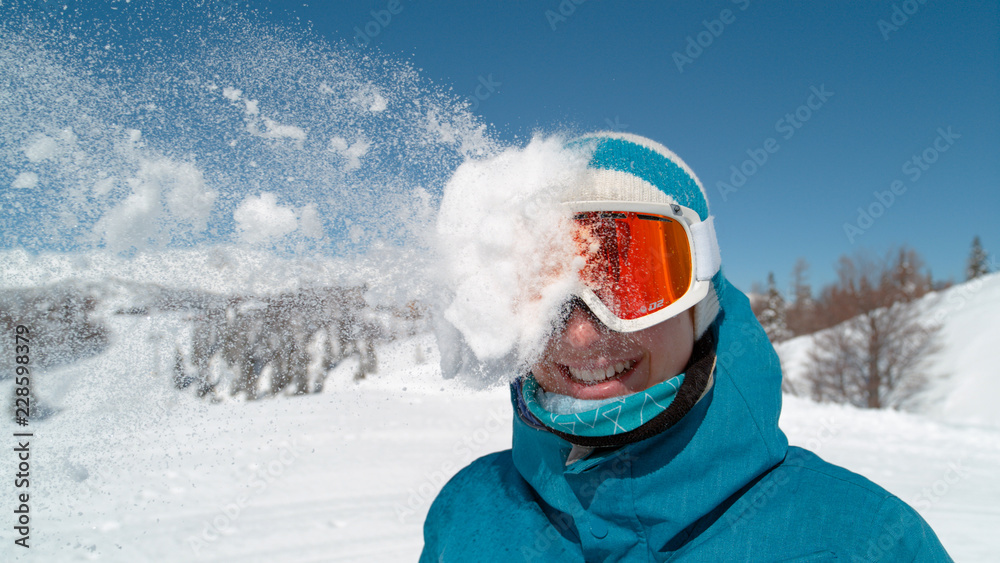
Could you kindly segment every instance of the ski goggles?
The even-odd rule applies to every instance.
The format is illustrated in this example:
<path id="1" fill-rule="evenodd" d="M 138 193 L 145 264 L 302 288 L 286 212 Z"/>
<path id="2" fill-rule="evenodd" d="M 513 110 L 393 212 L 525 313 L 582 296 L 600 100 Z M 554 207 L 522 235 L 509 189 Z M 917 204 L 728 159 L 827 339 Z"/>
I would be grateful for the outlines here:
<path id="1" fill-rule="evenodd" d="M 577 228 L 574 236 L 579 254 L 586 262 L 580 272 L 581 285 L 576 294 L 599 320 L 612 330 L 623 332 L 642 330 L 672 317 L 692 307 L 707 295 L 713 277 L 720 267 L 720 257 L 711 216 L 703 222 L 696 212 L 680 205 L 608 201 L 566 203 L 571 212 Z"/>

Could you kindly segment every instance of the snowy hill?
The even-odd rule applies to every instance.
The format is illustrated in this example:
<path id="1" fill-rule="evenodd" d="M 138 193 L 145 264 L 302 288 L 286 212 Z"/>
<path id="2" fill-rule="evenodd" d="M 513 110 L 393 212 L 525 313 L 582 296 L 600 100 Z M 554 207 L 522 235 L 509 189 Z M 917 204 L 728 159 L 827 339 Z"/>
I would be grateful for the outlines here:
<path id="1" fill-rule="evenodd" d="M 1000 428 L 1000 410 L 995 407 L 995 399 L 1000 393 L 1000 368 L 997 363 L 996 347 L 1000 340 L 1000 330 L 993 320 L 1000 317 L 1000 273 L 993 273 L 942 291 L 929 293 L 913 304 L 921 311 L 921 322 L 941 325 L 941 352 L 932 358 L 928 371 L 931 383 L 918 411 L 946 423 L 985 426 Z M 781 343 L 776 348 L 781 359 L 785 377 L 800 394 L 809 394 L 802 376 L 806 358 L 814 337 L 807 335 Z"/>
<path id="2" fill-rule="evenodd" d="M 61 413 L 35 425 L 32 550 L 15 553 L 18 561 L 415 561 L 422 544 L 422 521 L 433 497 L 449 477 L 475 457 L 510 446 L 510 410 L 506 389 L 475 393 L 439 379 L 433 340 L 427 336 L 395 343 L 383 355 L 383 372 L 360 385 L 350 381 L 350 366 L 333 374 L 325 394 L 248 403 L 208 404 L 174 392 L 164 378 L 152 377 L 155 341 L 147 319 L 119 316 L 112 325 L 116 343 L 106 354 L 50 375 L 62 381 L 75 370 L 76 383 L 60 395 Z M 1000 485 L 994 475 L 1000 464 L 1000 432 L 948 425 L 906 413 L 865 411 L 788 397 L 780 421 L 792 443 L 812 448 L 828 459 L 870 477 L 916 507 L 931 524 L 957 561 L 994 561 L 1000 542 L 992 531 L 1000 528 Z M 5 481 L 3 494 L 10 498 L 11 481 Z"/>
<path id="3" fill-rule="evenodd" d="M 436 344 L 429 333 L 390 342 L 379 352 L 379 372 L 360 383 L 353 380 L 355 366 L 346 361 L 331 372 L 324 393 L 259 401 L 212 404 L 173 389 L 168 378 L 172 338 L 186 330 L 182 315 L 165 314 L 106 316 L 110 346 L 98 355 L 50 369 L 38 377 L 38 393 L 61 410 L 48 419 L 32 423 L 32 549 L 13 551 L 15 561 L 413 561 L 422 549 L 422 522 L 435 495 L 451 475 L 478 456 L 510 446 L 511 409 L 506 388 L 475 392 L 440 377 Z M 953 390 L 933 417 L 892 411 L 866 411 L 787 396 L 780 422 L 791 443 L 815 450 L 825 458 L 871 478 L 912 505 L 930 522 L 957 561 L 994 561 L 999 550 L 1000 506 L 1000 428 L 962 424 L 958 410 L 980 408 L 970 387 L 989 380 L 990 372 L 971 369 L 986 366 L 987 319 L 1000 303 L 1000 276 L 991 276 L 976 288 L 961 285 L 939 296 L 926 298 L 929 315 L 942 310 L 950 347 L 942 357 L 947 363 L 968 368 L 965 376 L 951 379 Z M 187 288 L 204 287 L 213 276 L 188 260 Z M 257 291 L 285 289 L 285 279 L 244 277 Z M 13 481 L 7 478 L 0 487 L 3 498 L 14 498 Z M 30 265 L 24 271 L 61 271 L 52 264 Z M 803 344 L 794 340 L 781 348 L 784 357 Z M 968 420 L 991 420 L 986 408 Z M 0 382 L 0 395 L 9 396 L 9 380 Z M 243 279 L 235 267 L 225 283 Z M 152 264 L 149 275 L 169 279 Z M 141 280 L 115 269 L 121 279 Z"/>

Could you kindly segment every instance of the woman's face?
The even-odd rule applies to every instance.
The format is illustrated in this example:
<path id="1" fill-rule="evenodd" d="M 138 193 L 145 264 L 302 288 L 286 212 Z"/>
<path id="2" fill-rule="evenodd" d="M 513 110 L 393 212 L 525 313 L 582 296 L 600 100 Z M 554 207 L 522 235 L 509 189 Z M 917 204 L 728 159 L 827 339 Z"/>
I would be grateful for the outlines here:
<path id="1" fill-rule="evenodd" d="M 531 369 L 537 382 L 544 390 L 583 399 L 602 399 L 641 391 L 681 373 L 690 359 L 694 342 L 694 334 L 691 310 L 643 330 L 629 333 L 614 332 L 607 328 L 588 312 L 577 306 L 571 314 L 564 328 L 549 339 L 542 357 Z"/>

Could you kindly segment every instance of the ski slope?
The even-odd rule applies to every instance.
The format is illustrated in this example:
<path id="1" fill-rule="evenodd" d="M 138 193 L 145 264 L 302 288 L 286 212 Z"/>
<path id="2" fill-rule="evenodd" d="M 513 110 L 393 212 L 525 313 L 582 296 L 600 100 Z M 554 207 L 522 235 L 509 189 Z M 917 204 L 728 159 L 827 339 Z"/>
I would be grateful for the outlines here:
<path id="1" fill-rule="evenodd" d="M 13 551 L 15 561 L 415 561 L 422 547 L 421 524 L 432 499 L 448 477 L 477 456 L 509 447 L 511 412 L 506 389 L 473 392 L 440 378 L 433 337 L 425 335 L 389 344 L 380 354 L 380 374 L 360 383 L 351 382 L 352 366 L 340 365 L 323 394 L 246 403 L 230 402 L 212 405 L 171 389 L 166 374 L 170 335 L 182 328 L 179 319 L 112 316 L 113 345 L 101 355 L 48 374 L 38 391 L 62 408 L 54 417 L 33 424 L 31 549 Z M 915 506 L 934 528 L 956 561 L 994 561 L 1000 550 L 1000 481 L 1000 432 L 996 428 L 963 426 L 908 413 L 864 411 L 786 396 L 781 422 L 792 443 L 809 447 L 827 459 L 864 474 Z M 4 479 L 2 498 L 13 497 L 12 480 Z M 10 553 L 10 526 L 4 526 L 4 553 Z"/>

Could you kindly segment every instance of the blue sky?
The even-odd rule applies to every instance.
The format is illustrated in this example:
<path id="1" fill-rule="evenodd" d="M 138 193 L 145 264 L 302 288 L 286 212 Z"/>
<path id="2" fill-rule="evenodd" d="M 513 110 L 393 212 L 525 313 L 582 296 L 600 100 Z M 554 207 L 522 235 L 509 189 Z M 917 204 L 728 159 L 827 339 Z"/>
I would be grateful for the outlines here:
<path id="1" fill-rule="evenodd" d="M 706 186 L 717 222 L 726 272 L 743 289 L 773 271 L 784 285 L 797 257 L 810 261 L 814 286 L 832 280 L 835 259 L 860 247 L 882 254 L 894 245 L 909 244 L 923 254 L 935 277 L 961 280 L 972 237 L 979 234 L 987 251 L 1000 252 L 1000 16 L 996 2 L 762 2 L 756 1 L 668 2 L 552 1 L 536 2 L 400 2 L 384 27 L 373 14 L 391 7 L 384 1 L 319 3 L 287 9 L 269 1 L 277 20 L 295 15 L 312 23 L 317 34 L 412 61 L 429 78 L 475 100 L 476 110 L 505 141 L 523 142 L 533 131 L 619 129 L 648 136 L 670 147 L 690 164 Z M 720 197 L 719 181 L 731 185 L 733 166 L 752 173 L 739 188 Z M 869 223 L 857 210 L 879 213 L 877 191 L 893 195 L 891 205 Z M 766 140 L 773 139 L 763 165 L 743 164 L 754 152 L 761 161 Z M 810 100 L 815 88 L 829 94 Z M 358 38 L 357 29 L 378 32 Z"/>
<path id="2" fill-rule="evenodd" d="M 407 61 L 435 84 L 467 99 L 500 140 L 524 145 L 534 132 L 621 130 L 648 136 L 670 147 L 694 169 L 706 187 L 716 221 L 726 274 L 743 290 L 773 271 L 784 287 L 797 257 L 809 260 L 814 288 L 831 281 L 837 257 L 865 248 L 880 254 L 897 244 L 909 244 L 922 254 L 936 277 L 961 281 L 972 237 L 979 234 L 987 251 L 1000 253 L 1000 10 L 995 2 L 816 2 L 721 0 L 707 2 L 515 1 L 502 2 L 338 1 L 221 0 L 261 23 L 283 25 L 376 57 Z M 169 4 L 197 8 L 198 2 L 135 0 L 94 5 L 71 0 L 62 2 L 99 19 L 147 4 L 145 12 L 169 16 Z M 148 15 L 137 26 L 155 24 Z"/>

